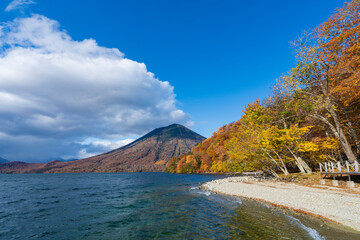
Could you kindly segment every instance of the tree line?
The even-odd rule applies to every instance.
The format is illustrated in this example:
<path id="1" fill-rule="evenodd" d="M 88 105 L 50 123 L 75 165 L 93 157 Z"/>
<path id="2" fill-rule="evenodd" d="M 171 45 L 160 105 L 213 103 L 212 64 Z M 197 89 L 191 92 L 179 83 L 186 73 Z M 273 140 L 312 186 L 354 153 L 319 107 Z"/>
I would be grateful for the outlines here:
<path id="1" fill-rule="evenodd" d="M 342 161 L 347 160 L 351 162 L 359 158 L 360 154 L 360 70 L 360 0 L 354 0 L 350 2 L 345 2 L 342 8 L 337 9 L 330 18 L 315 29 L 305 33 L 293 43 L 296 51 L 296 66 L 278 78 L 274 86 L 272 96 L 262 101 L 257 101 L 247 105 L 240 120 L 221 127 L 211 137 L 194 147 L 190 153 L 173 159 L 167 165 L 167 171 L 177 173 L 226 172 L 236 172 L 262 170 L 277 175 L 281 173 L 286 175 L 290 172 L 299 171 L 305 174 L 312 173 L 320 161 Z"/>

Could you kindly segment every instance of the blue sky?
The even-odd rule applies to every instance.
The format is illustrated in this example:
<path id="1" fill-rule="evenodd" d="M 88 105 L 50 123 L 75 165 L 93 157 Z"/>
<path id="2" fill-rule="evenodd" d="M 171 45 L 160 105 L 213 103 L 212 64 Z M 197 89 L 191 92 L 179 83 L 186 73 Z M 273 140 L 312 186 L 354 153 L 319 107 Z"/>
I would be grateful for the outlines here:
<path id="1" fill-rule="evenodd" d="M 131 59 L 130 68 L 118 73 L 120 77 L 132 70 L 130 77 L 122 79 L 119 88 L 126 85 L 141 72 L 139 84 L 151 84 L 149 99 L 137 86 L 131 86 L 123 90 L 128 92 L 120 98 L 105 95 L 111 90 L 102 84 L 92 82 L 96 88 L 105 90 L 102 102 L 92 103 L 93 111 L 104 109 L 104 106 L 113 106 L 108 110 L 120 112 L 107 126 L 101 126 L 100 118 L 95 121 L 87 121 L 91 118 L 96 118 L 93 113 L 87 112 L 76 114 L 74 108 L 68 108 L 68 102 L 51 99 L 50 104 L 60 112 L 64 112 L 62 119 L 48 109 L 30 108 L 12 113 L 7 109 L 0 111 L 0 121 L 3 127 L 0 131 L 0 156 L 13 160 L 34 161 L 43 161 L 55 158 L 78 158 L 101 152 L 124 144 L 154 128 L 175 121 L 189 126 L 195 131 L 207 137 L 223 125 L 239 119 L 245 105 L 257 99 L 262 99 L 271 94 L 271 87 L 277 77 L 294 65 L 294 58 L 290 43 L 305 30 L 316 27 L 334 12 L 334 8 L 342 6 L 342 1 L 337 0 L 297 1 L 279 0 L 267 1 L 217 1 L 213 0 L 179 1 L 137 1 L 53 0 L 49 1 L 41 0 L 14 0 L 16 4 L 5 12 L 11 1 L 0 1 L 0 21 L 5 28 L 2 41 L 3 51 L 15 50 L 17 45 L 21 46 L 24 54 L 26 48 L 40 48 L 46 52 L 53 51 L 48 42 L 37 45 L 39 41 L 25 45 L 36 37 L 34 33 L 25 36 L 25 29 L 18 26 L 49 26 L 57 28 L 55 32 L 41 32 L 47 36 L 66 33 L 68 46 L 92 38 L 97 44 L 83 51 L 95 51 L 100 56 L 113 59 L 115 66 L 118 59 Z M 48 88 L 38 89 L 40 85 L 28 83 L 38 76 L 45 76 L 45 72 L 32 71 L 31 66 L 14 64 L 10 67 L 16 72 L 26 68 L 30 75 L 35 72 L 34 78 L 18 82 L 16 86 L 0 85 L 9 97 L 22 97 L 24 101 L 35 99 L 39 96 L 54 96 L 53 87 L 63 90 L 64 98 L 70 99 L 80 91 L 86 91 L 86 87 L 72 89 L 71 81 L 78 83 L 85 79 L 89 80 L 91 75 L 79 76 L 71 68 L 64 77 L 69 80 L 68 84 L 57 84 L 55 80 Z M 51 67 L 59 61 L 63 64 L 69 60 L 63 53 L 73 49 L 65 46 L 60 58 L 55 51 Z M 71 126 L 88 124 L 89 130 L 79 127 L 71 132 L 62 130 L 69 126 L 63 119 L 70 119 L 74 115 Z M 115 101 L 124 101 L 122 108 L 137 107 L 131 113 L 118 110 Z M 79 64 L 89 58 L 89 53 L 80 52 Z M 18 35 L 15 43 L 7 34 L 21 31 L 24 33 Z M 13 63 L 7 53 L 3 56 L 3 65 Z M 34 22 L 23 22 L 14 23 L 14 18 L 23 19 L 33 18 Z M 36 120 L 43 121 L 47 128 L 32 124 Z M 98 68 L 94 74 L 100 74 L 108 68 Z M 29 85 L 29 93 L 18 84 Z M 31 103 L 43 106 L 37 99 Z M 147 116 L 144 121 L 139 120 L 142 114 Z M 116 54 L 117 50 L 108 49 L 118 49 L 124 56 Z M 116 62 L 110 55 L 118 55 Z M 13 154 L 14 150 L 25 154 Z M 49 150 L 44 152 L 44 146 L 48 146 Z M 72 96 L 65 95 L 73 90 Z M 14 105 L 15 109 L 20 109 L 19 105 Z M 15 120 L 16 126 L 9 124 Z M 92 130 L 97 128 L 104 133 Z M 155 76 L 148 76 L 150 72 Z M 56 75 L 63 74 L 66 70 Z M 40 58 L 38 64 L 42 63 Z"/>

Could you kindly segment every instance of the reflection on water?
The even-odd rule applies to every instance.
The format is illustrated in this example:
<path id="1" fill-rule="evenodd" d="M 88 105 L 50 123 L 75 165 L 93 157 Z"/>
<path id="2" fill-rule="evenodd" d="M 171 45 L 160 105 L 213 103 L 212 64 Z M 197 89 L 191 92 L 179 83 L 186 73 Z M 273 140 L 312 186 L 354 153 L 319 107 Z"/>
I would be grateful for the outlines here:
<path id="1" fill-rule="evenodd" d="M 176 175 L 161 173 L 93 173 L 89 174 L 50 174 L 0 175 L 0 239 L 323 239 L 360 239 L 360 234 L 343 231 L 344 229 L 325 224 L 320 220 L 272 208 L 264 204 L 253 201 L 231 197 L 227 197 L 200 190 L 198 186 L 204 182 L 209 181 L 222 176 L 200 175 Z"/>

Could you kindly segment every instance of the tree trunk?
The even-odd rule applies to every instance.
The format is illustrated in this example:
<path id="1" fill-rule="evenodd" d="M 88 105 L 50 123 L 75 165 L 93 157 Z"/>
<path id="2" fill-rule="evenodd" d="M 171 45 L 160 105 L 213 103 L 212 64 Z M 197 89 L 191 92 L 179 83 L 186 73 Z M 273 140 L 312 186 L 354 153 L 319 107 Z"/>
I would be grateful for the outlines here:
<path id="1" fill-rule="evenodd" d="M 299 156 L 297 156 L 298 160 L 305 170 L 307 174 L 312 174 L 312 171 L 309 165 Z"/>
<path id="2" fill-rule="evenodd" d="M 279 178 L 279 176 L 275 171 L 271 169 L 270 171 L 273 176 L 277 178 Z"/>
<path id="3" fill-rule="evenodd" d="M 321 118 L 325 120 L 325 124 L 326 122 L 330 127 L 334 134 L 338 139 L 347 157 L 350 162 L 354 162 L 356 159 L 355 155 L 352 150 L 350 145 L 345 135 L 338 116 L 334 109 L 335 104 L 332 103 L 334 102 L 330 99 L 329 94 L 329 80 L 327 75 L 323 80 L 320 80 L 319 84 L 320 82 L 321 89 L 325 97 L 324 100 L 325 101 L 327 106 L 326 109 L 330 114 L 332 117 L 335 124 L 335 126 L 332 125 L 325 117 L 321 116 Z"/>
<path id="4" fill-rule="evenodd" d="M 328 109 L 335 123 L 335 126 L 331 123 L 324 117 L 320 115 L 310 115 L 313 117 L 327 124 L 334 135 L 339 141 L 345 154 L 350 162 L 355 162 L 353 161 L 357 159 L 351 149 L 351 147 L 348 141 L 347 140 L 342 128 L 339 120 L 334 110 L 330 107 L 332 109 Z"/>
<path id="5" fill-rule="evenodd" d="M 284 162 L 280 156 L 277 152 L 273 150 L 274 153 L 276 154 L 282 165 L 282 169 L 285 175 L 288 175 L 289 173 L 286 166 Z"/>
<path id="6" fill-rule="evenodd" d="M 344 133 L 339 119 L 334 109 L 330 106 L 329 111 L 331 115 L 333 118 L 336 128 L 336 129 L 338 132 L 339 140 L 343 147 L 343 149 L 347 157 L 350 162 L 354 162 L 356 159 L 356 157 L 351 148 L 351 146 L 348 141 Z"/>
<path id="7" fill-rule="evenodd" d="M 312 172 L 311 168 L 308 165 L 301 157 L 296 155 L 290 148 L 287 148 L 290 153 L 291 153 L 295 160 L 295 163 L 298 167 L 302 174 L 311 174 Z"/>
<path id="8" fill-rule="evenodd" d="M 264 150 L 267 155 L 269 156 L 270 160 L 276 164 L 276 166 L 280 168 L 282 172 L 286 175 L 290 174 L 289 173 L 285 165 L 283 163 L 283 167 L 280 165 L 279 164 L 268 152 Z"/>
<path id="9" fill-rule="evenodd" d="M 353 127 L 353 125 L 348 114 L 347 115 L 347 111 L 343 108 L 342 110 L 344 114 L 347 121 L 349 127 L 350 133 L 355 142 L 355 143 L 357 150 L 357 155 L 360 155 L 360 142 L 358 137 Z"/>

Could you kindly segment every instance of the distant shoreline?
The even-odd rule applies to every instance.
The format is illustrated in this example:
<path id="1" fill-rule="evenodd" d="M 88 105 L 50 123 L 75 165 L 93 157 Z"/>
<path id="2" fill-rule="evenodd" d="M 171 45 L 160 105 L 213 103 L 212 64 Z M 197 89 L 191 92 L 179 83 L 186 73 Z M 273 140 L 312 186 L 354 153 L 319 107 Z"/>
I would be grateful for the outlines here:
<path id="1" fill-rule="evenodd" d="M 356 231 L 360 231 L 360 194 L 352 193 L 348 193 L 344 191 L 329 188 L 324 189 L 304 186 L 292 183 L 274 182 L 266 180 L 259 180 L 249 177 L 230 177 L 211 181 L 200 186 L 215 193 L 240 197 L 244 197 L 268 203 L 274 206 L 289 209 L 298 212 L 326 219 L 349 227 Z"/>

